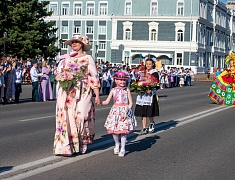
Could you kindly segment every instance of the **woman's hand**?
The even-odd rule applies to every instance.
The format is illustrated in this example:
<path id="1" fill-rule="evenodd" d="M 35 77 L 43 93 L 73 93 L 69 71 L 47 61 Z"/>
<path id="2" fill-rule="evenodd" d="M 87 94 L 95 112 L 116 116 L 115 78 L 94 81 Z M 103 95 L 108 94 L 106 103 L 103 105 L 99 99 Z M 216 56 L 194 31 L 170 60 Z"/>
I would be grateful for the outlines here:
<path id="1" fill-rule="evenodd" d="M 153 92 L 150 90 L 151 89 L 147 90 L 147 94 L 151 94 Z"/>
<path id="2" fill-rule="evenodd" d="M 100 106 L 101 105 L 100 98 L 96 96 L 95 99 L 95 101 L 96 105 Z"/>

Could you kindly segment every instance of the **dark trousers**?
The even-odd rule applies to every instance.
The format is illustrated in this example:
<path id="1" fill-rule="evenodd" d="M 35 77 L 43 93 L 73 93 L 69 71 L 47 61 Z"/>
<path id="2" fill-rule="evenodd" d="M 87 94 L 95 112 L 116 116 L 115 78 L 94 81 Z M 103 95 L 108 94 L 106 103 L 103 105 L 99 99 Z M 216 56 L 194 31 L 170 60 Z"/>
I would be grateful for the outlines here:
<path id="1" fill-rule="evenodd" d="M 51 82 L 51 85 L 52 91 L 53 93 L 54 83 L 55 82 Z"/>
<path id="2" fill-rule="evenodd" d="M 21 83 L 15 83 L 15 103 L 19 103 L 19 101 L 20 93 L 22 93 L 22 90 Z"/>
<path id="3" fill-rule="evenodd" d="M 34 101 L 39 102 L 40 101 L 38 87 L 38 81 L 34 82 L 32 82 L 32 101 Z"/>

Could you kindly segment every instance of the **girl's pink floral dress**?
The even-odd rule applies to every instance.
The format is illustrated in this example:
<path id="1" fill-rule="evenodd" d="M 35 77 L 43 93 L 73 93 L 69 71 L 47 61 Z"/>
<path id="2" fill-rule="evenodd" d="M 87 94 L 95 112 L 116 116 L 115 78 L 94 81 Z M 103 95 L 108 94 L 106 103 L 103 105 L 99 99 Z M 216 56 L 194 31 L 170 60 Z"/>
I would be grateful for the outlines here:
<path id="1" fill-rule="evenodd" d="M 128 117 L 126 116 L 128 107 L 128 98 L 127 91 L 129 91 L 129 89 L 128 88 L 116 87 L 112 89 L 110 93 L 113 93 L 113 96 L 114 104 L 111 109 L 105 123 L 104 127 L 106 127 L 108 133 L 111 134 L 128 134 L 134 130 L 137 125 L 137 122 L 134 115 L 130 117 Z"/>
<path id="2" fill-rule="evenodd" d="M 53 153 L 56 154 L 71 155 L 74 153 L 80 152 L 85 153 L 87 144 L 91 143 L 94 138 L 95 132 L 95 111 L 94 104 L 92 96 L 92 89 L 100 87 L 100 85 L 94 60 L 90 55 L 86 55 L 78 58 L 73 58 L 71 57 L 61 61 L 58 66 L 58 69 L 60 72 L 62 68 L 67 68 L 70 62 L 76 60 L 79 65 L 86 65 L 88 70 L 87 74 L 84 79 L 77 83 L 77 85 L 71 90 L 67 92 L 60 87 L 58 91 L 56 106 L 56 130 L 55 134 L 54 143 Z"/>

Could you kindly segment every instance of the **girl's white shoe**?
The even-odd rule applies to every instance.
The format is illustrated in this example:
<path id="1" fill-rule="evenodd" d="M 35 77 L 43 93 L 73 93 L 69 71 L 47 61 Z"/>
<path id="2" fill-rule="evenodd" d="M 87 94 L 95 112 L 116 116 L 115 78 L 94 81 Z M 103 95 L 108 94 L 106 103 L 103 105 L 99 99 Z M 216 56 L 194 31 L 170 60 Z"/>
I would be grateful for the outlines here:
<path id="1" fill-rule="evenodd" d="M 124 157 L 125 155 L 125 150 L 121 150 L 118 155 L 120 157 Z"/>
<path id="2" fill-rule="evenodd" d="M 119 146 L 115 146 L 114 151 L 115 156 L 116 155 L 119 154 Z"/>

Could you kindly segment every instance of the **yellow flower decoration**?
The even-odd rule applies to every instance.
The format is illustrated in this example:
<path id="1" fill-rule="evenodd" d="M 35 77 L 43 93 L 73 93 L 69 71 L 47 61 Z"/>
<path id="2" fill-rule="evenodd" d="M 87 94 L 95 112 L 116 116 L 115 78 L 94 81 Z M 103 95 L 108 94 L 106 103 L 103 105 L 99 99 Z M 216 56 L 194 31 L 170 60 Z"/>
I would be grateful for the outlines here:
<path id="1" fill-rule="evenodd" d="M 231 52 L 226 58 L 225 61 L 227 65 L 231 62 L 229 61 L 231 61 L 235 62 L 235 53 Z"/>

